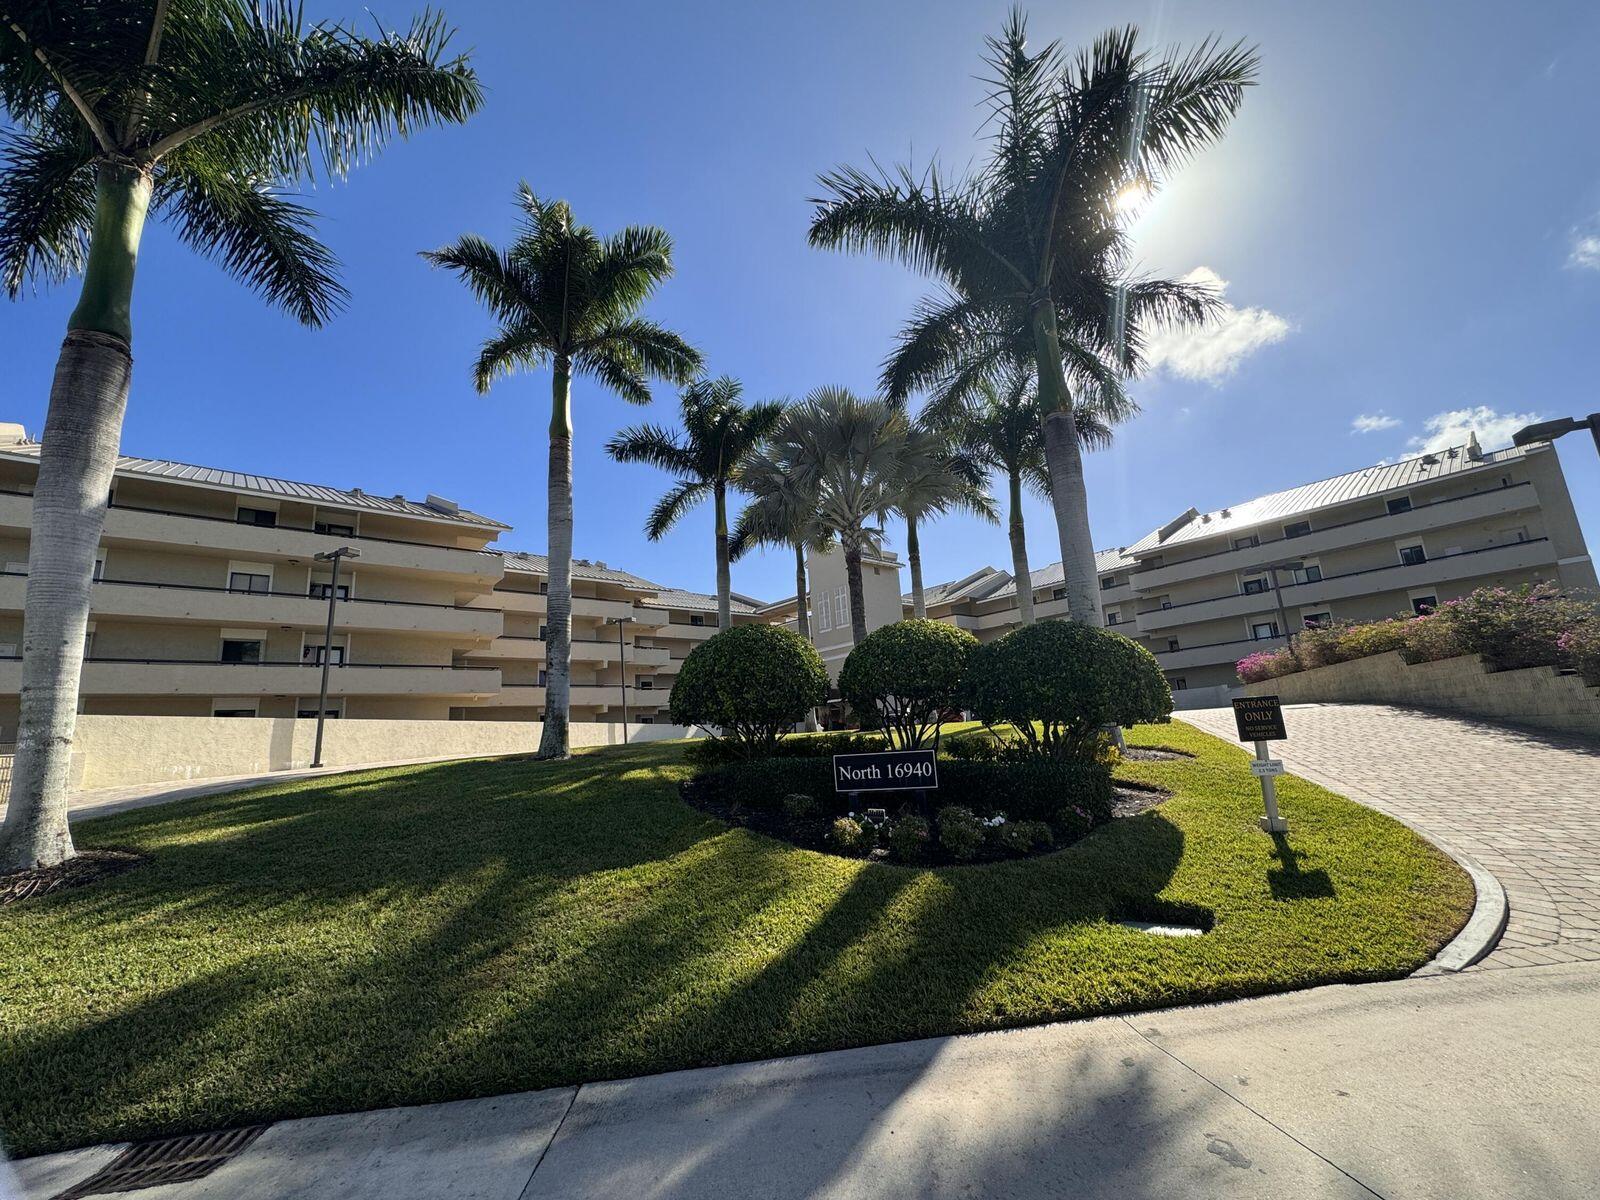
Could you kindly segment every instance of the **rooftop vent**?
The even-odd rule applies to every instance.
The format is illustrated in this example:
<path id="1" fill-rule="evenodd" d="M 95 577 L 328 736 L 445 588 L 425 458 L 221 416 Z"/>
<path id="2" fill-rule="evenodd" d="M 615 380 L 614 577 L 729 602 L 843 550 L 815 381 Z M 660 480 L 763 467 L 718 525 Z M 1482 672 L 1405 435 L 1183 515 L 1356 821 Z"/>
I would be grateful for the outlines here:
<path id="1" fill-rule="evenodd" d="M 1440 461 L 1436 455 L 1430 453 L 1423 456 L 1420 461 L 1424 467 L 1430 467 L 1438 465 Z"/>
<path id="2" fill-rule="evenodd" d="M 1466 451 L 1468 458 L 1474 461 L 1480 461 L 1484 458 L 1484 454 L 1482 450 L 1475 431 L 1469 432 L 1469 440 L 1466 447 Z"/>
<path id="3" fill-rule="evenodd" d="M 1163 542 L 1199 515 L 1195 508 L 1191 507 L 1187 510 L 1157 530 L 1157 542 Z"/>
<path id="4" fill-rule="evenodd" d="M 460 506 L 455 501 L 428 492 L 426 499 L 427 506 L 453 516 L 459 514 Z"/>
<path id="5" fill-rule="evenodd" d="M 1220 516 L 1223 518 L 1229 518 L 1232 516 L 1231 509 L 1225 508 L 1220 511 Z"/>
<path id="6" fill-rule="evenodd" d="M 596 569 L 603 570 L 608 569 L 606 563 L 601 560 L 595 560 L 594 565 Z"/>

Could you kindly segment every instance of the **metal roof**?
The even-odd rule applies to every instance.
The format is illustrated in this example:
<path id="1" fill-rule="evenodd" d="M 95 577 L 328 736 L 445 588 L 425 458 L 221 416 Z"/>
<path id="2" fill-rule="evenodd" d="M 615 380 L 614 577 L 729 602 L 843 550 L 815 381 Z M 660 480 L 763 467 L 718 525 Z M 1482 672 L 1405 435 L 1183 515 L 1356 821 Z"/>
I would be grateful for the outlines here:
<path id="1" fill-rule="evenodd" d="M 713 595 L 676 589 L 658 589 L 652 597 L 646 599 L 643 603 L 671 608 L 694 610 L 715 611 L 717 607 L 717 597 Z M 742 614 L 754 614 L 764 606 L 757 600 L 734 592 L 730 597 L 730 608 L 732 612 Z"/>
<path id="2" fill-rule="evenodd" d="M 1472 472 L 1497 467 L 1543 448 L 1539 445 L 1504 449 L 1472 458 L 1464 445 L 1391 463 L 1372 466 L 1190 517 L 1162 539 L 1158 529 L 1126 549 L 1134 557 L 1151 554 L 1172 546 L 1253 530 L 1262 524 L 1305 515 L 1315 511 Z"/>
<path id="3" fill-rule="evenodd" d="M 1095 567 L 1097 575 L 1102 575 L 1133 564 L 1133 559 L 1121 548 L 1096 551 Z M 1038 570 L 1030 571 L 1030 580 L 1033 590 L 1059 585 L 1065 580 L 1062 565 L 1059 561 Z M 1015 579 L 983 599 L 999 599 L 1016 595 Z"/>
<path id="4" fill-rule="evenodd" d="M 925 600 L 928 605 L 948 603 L 964 598 L 979 597 L 1010 579 L 1007 574 L 987 565 L 959 579 L 925 587 Z M 913 600 L 912 592 L 905 592 L 902 597 L 903 603 L 910 604 Z"/>
<path id="5" fill-rule="evenodd" d="M 591 581 L 610 582 L 638 590 L 656 590 L 660 585 L 636 575 L 575 558 L 571 565 L 571 577 Z M 547 555 L 516 551 L 506 551 L 503 556 L 506 571 L 524 571 L 548 577 L 549 568 Z"/>
<path id="6" fill-rule="evenodd" d="M 509 525 L 458 507 L 454 510 L 401 496 L 383 497 L 360 490 L 347 490 L 212 467 L 207 467 L 167 460 L 119 456 L 115 474 L 159 478 L 218 487 L 281 499 L 288 498 L 323 504 L 475 525 L 498 530 L 510 529 Z M 37 461 L 40 445 L 23 443 L 6 447 L 2 454 Z"/>

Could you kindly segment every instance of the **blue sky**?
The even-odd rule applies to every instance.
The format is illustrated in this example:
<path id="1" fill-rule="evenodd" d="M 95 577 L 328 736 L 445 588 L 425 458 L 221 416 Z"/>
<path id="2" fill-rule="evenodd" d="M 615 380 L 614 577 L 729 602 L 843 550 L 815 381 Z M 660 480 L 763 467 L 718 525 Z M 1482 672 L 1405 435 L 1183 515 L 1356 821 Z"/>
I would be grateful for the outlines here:
<path id="1" fill-rule="evenodd" d="M 485 110 L 466 127 L 428 132 L 313 197 L 353 295 L 348 309 L 324 331 L 304 331 L 154 227 L 146 239 L 135 301 L 135 382 L 123 442 L 127 451 L 389 493 L 441 493 L 517 526 L 508 546 L 543 551 L 547 374 L 512 379 L 477 397 L 466 369 L 489 324 L 458 284 L 414 255 L 468 230 L 508 239 L 516 180 L 571 201 L 580 219 L 605 232 L 625 222 L 655 222 L 674 235 L 678 270 L 650 311 L 704 349 L 712 372 L 740 376 L 751 398 L 800 394 L 824 382 L 869 390 L 895 331 L 928 284 L 896 266 L 807 249 L 804 238 L 817 173 L 836 164 L 939 156 L 951 168 L 979 159 L 980 40 L 1000 27 L 1006 4 L 949 0 L 791 5 L 621 3 L 561 5 L 453 1 L 444 5 L 490 92 Z M 1590 3 L 1309 5 L 1080 2 L 1034 6 L 1031 31 L 1076 46 L 1114 22 L 1135 21 L 1159 44 L 1217 33 L 1259 43 L 1264 69 L 1229 137 L 1184 170 L 1138 220 L 1141 265 L 1163 273 L 1213 272 L 1238 310 L 1215 335 L 1171 344 L 1164 366 L 1134 386 L 1145 412 L 1089 463 L 1092 522 L 1100 546 L 1123 545 L 1190 504 L 1206 509 L 1392 457 L 1467 419 L 1501 442 L 1520 414 L 1554 416 L 1600 409 L 1600 162 L 1593 133 L 1600 122 L 1600 9 Z M 634 409 L 581 380 L 575 390 L 577 555 L 625 566 L 668 585 L 713 587 L 709 513 L 696 513 L 660 543 L 646 543 L 640 526 L 666 481 L 649 468 L 611 464 L 601 445 L 623 423 L 674 418 L 675 395 L 661 388 L 653 413 Z M 1 417 L 40 430 L 56 347 L 74 296 L 70 287 L 0 308 Z M 1001 530 L 952 518 L 923 539 L 930 582 L 1009 560 Z M 1569 436 L 1560 452 L 1591 542 L 1600 538 L 1600 465 L 1588 440 Z M 779 553 L 735 566 L 734 588 L 770 599 L 792 588 L 792 568 Z M 1046 507 L 1030 503 L 1029 544 L 1036 566 L 1059 557 Z M 374 0 L 377 16 L 403 25 L 413 8 L 396 0 Z M 313 14 L 362 18 L 359 7 L 313 3 Z"/>

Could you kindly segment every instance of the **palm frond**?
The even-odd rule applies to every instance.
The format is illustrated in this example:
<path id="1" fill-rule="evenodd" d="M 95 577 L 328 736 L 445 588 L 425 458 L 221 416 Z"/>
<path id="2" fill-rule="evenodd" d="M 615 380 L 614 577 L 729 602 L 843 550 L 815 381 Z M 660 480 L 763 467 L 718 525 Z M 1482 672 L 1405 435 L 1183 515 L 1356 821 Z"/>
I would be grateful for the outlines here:
<path id="1" fill-rule="evenodd" d="M 474 363 L 472 372 L 475 389 L 481 394 L 487 394 L 496 380 L 506 377 L 518 370 L 531 370 L 542 366 L 551 356 L 550 344 L 542 328 L 530 321 L 505 325 L 484 342 Z"/>
<path id="2" fill-rule="evenodd" d="M 609 324 L 595 331 L 577 350 L 577 357 L 596 355 L 608 356 L 614 361 L 627 361 L 638 375 L 662 378 L 676 384 L 687 384 L 702 367 L 703 360 L 699 352 L 678 335 L 651 320 L 634 317 Z"/>
<path id="3" fill-rule="evenodd" d="M 709 485 L 699 480 L 687 480 L 677 484 L 661 497 L 653 508 L 646 522 L 645 531 L 650 541 L 659 540 L 697 503 L 709 493 Z"/>
<path id="4" fill-rule="evenodd" d="M 674 433 L 657 425 L 643 424 L 622 429 L 606 443 L 605 449 L 614 460 L 621 463 L 646 463 L 673 474 L 688 475 L 694 473 L 695 463 L 692 451 L 683 445 Z"/>
<path id="5" fill-rule="evenodd" d="M 15 299 L 29 282 L 59 283 L 84 268 L 95 203 L 95 179 L 91 161 L 95 147 L 77 122 L 57 115 L 43 129 L 0 131 L 0 286 Z"/>

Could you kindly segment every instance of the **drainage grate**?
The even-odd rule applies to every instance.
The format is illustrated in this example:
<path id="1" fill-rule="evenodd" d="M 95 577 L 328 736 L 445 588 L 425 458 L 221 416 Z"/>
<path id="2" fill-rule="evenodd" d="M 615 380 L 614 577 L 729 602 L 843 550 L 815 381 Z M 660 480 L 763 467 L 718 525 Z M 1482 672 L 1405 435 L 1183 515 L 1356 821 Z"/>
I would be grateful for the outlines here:
<path id="1" fill-rule="evenodd" d="M 229 1131 L 161 1139 L 131 1146 L 94 1174 L 55 1196 L 52 1200 L 80 1200 L 85 1197 L 138 1190 L 167 1184 L 191 1181 L 208 1175 L 247 1148 L 269 1126 L 259 1125 Z"/>

